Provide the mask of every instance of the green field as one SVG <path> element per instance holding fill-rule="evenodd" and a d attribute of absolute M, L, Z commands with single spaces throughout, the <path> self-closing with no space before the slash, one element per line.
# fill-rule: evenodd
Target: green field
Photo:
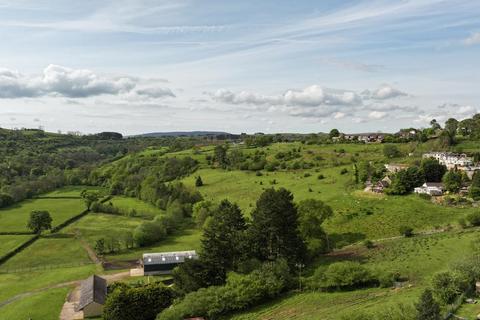
<path fill-rule="evenodd" d="M 19 300 L 0 308 L 0 319 L 46 319 L 44 320 L 53 319 L 58 319 L 59 314 L 66 297 L 71 288 L 64 288 L 52 289 L 44 292 L 36 293 L 30 296 L 25 297 Z"/>
<path fill-rule="evenodd" d="M 94 246 L 96 240 L 107 237 L 121 237 L 126 232 L 133 232 L 136 226 L 137 226 L 143 222 L 143 220 L 139 218 L 127 217 L 119 215 L 115 215 L 98 213 L 91 213 L 65 228 L 64 232 L 72 234 L 78 233 L 84 239 L 92 246 Z"/>
<path fill-rule="evenodd" d="M 66 266 L 86 264 L 91 262 L 86 252 L 77 239 L 70 235 L 57 234 L 55 235 L 40 239 L 7 261 L 7 262 L 0 266 L 0 270 L 10 270 L 34 268 L 54 268 L 60 266 Z"/>
<path fill-rule="evenodd" d="M 3 256 L 9 252 L 10 252 L 24 243 L 29 240 L 32 236 L 30 235 L 0 235 L 0 257 Z"/>
<path fill-rule="evenodd" d="M 318 259 L 316 266 L 325 267 L 334 261 L 349 260 L 356 260 L 361 261 L 373 270 L 381 270 L 398 271 L 403 276 L 407 277 L 409 286 L 399 289 L 384 289 L 378 288 L 341 292 L 308 292 L 301 294 L 291 294 L 243 313 L 232 316 L 231 319 L 338 319 L 340 315 L 360 311 L 373 311 L 383 309 L 389 304 L 415 302 L 424 287 L 428 286 L 432 275 L 439 271 L 446 270 L 452 263 L 466 257 L 471 251 L 471 242 L 480 234 L 476 229 L 468 232 L 460 233 L 454 232 L 384 241 L 380 243 L 373 249 L 367 249 L 361 246 L 352 246 L 338 251 Z"/>
<path fill-rule="evenodd" d="M 110 255 L 107 256 L 109 260 L 131 260 L 140 259 L 143 253 L 148 253 L 163 252 L 176 251 L 199 250 L 200 246 L 201 231 L 197 229 L 189 229 L 180 231 L 176 234 L 168 237 L 160 242 L 156 245 L 147 247 L 139 248 L 132 249 L 125 253 Z"/>
<path fill-rule="evenodd" d="M 121 212 L 128 212 L 134 209 L 137 213 L 137 215 L 143 217 L 147 218 L 151 218 L 157 215 L 165 213 L 164 211 L 156 207 L 149 203 L 140 200 L 135 198 L 117 196 L 109 201 L 116 207 L 120 208 Z"/>
<path fill-rule="evenodd" d="M 31 212 L 35 210 L 45 210 L 49 211 L 53 220 L 52 225 L 53 227 L 62 223 L 70 218 L 79 214 L 85 210 L 85 205 L 81 199 L 33 199 L 31 200 L 26 200 L 12 206 L 0 210 L 0 232 L 25 232 L 29 231 L 26 226 Z"/>
<path fill-rule="evenodd" d="M 67 186 L 42 195 L 39 197 L 76 197 L 80 198 L 80 195 L 83 190 L 97 190 L 101 192 L 106 192 L 103 188 L 95 186 L 96 187 L 90 186 Z"/>

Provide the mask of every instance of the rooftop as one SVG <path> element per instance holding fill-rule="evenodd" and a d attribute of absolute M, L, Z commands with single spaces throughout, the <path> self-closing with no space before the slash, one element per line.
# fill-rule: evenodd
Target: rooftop
<path fill-rule="evenodd" d="M 104 305 L 107 293 L 107 282 L 104 278 L 94 275 L 81 282 L 80 302 L 77 307 L 78 310 L 81 310 L 91 303 L 94 302 Z"/>
<path fill-rule="evenodd" d="M 160 264 L 179 263 L 183 262 L 187 259 L 197 259 L 197 254 L 195 250 L 189 251 L 168 252 L 158 253 L 149 253 L 143 254 L 143 261 L 144 265 L 156 264 Z"/>

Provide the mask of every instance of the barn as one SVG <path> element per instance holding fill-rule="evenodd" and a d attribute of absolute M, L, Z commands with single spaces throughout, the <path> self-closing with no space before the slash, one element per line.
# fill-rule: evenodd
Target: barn
<path fill-rule="evenodd" d="M 89 317 L 93 317 L 100 316 L 103 311 L 103 306 L 105 303 L 107 292 L 107 282 L 104 278 L 94 275 L 81 282 L 80 300 L 77 306 L 76 311 L 82 311 L 85 318 Z"/>
<path fill-rule="evenodd" d="M 142 262 L 144 271 L 144 275 L 149 275 L 170 274 L 175 267 L 184 262 L 188 259 L 198 259 L 198 256 L 194 250 L 189 251 L 168 252 L 158 253 L 149 253 L 143 254 Z"/>

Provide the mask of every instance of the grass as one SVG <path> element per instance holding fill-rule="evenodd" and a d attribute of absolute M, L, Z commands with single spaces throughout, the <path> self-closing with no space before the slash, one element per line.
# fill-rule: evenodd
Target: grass
<path fill-rule="evenodd" d="M 83 190 L 97 190 L 101 192 L 106 191 L 103 188 L 95 186 L 67 186 L 42 195 L 40 196 L 43 197 L 76 197 L 80 198 L 80 195 Z"/>
<path fill-rule="evenodd" d="M 99 271 L 95 265 L 88 265 L 77 267 L 59 268 L 51 270 L 36 270 L 27 272 L 9 273 L 0 273 L 0 302 L 19 294 L 39 289 L 53 286 L 60 283 L 84 279 L 94 273 Z"/>
<path fill-rule="evenodd" d="M 29 235 L 0 235 L 0 257 L 12 251 L 28 240 L 33 236 Z"/>
<path fill-rule="evenodd" d="M 45 210 L 49 211 L 53 220 L 52 225 L 54 227 L 85 210 L 85 205 L 81 199 L 33 199 L 29 200 L 26 200 L 12 206 L 0 210 L 0 232 L 24 232 L 29 231 L 26 226 L 31 212 L 35 210 Z"/>
<path fill-rule="evenodd" d="M 57 289 L 53 289 L 26 297 L 0 308 L 0 319 L 58 319 L 59 314 L 67 294 L 72 288 L 59 288 Z"/>
<path fill-rule="evenodd" d="M 89 257 L 84 249 L 76 239 L 69 235 L 58 234 L 58 235 L 41 238 L 25 249 L 10 259 L 1 266 L 0 270 L 12 270 L 28 268 L 50 268 L 67 265 L 69 266 L 90 263 Z"/>
<path fill-rule="evenodd" d="M 97 213 L 91 213 L 67 227 L 63 232 L 75 234 L 73 233 L 79 232 L 82 238 L 84 239 L 93 247 L 97 239 L 108 237 L 120 237 L 127 232 L 133 232 L 136 226 L 137 226 L 143 222 L 143 220 L 139 218 L 128 217 L 116 215 Z"/>
<path fill-rule="evenodd" d="M 136 209 L 137 215 L 142 217 L 151 218 L 157 215 L 165 213 L 160 209 L 149 203 L 143 201 L 136 198 L 116 196 L 110 202 L 116 207 L 120 208 L 123 212 L 128 212 L 133 209 Z"/>
<path fill-rule="evenodd" d="M 109 260 L 131 260 L 140 259 L 143 253 L 167 252 L 172 251 L 176 251 L 199 250 L 201 243 L 200 244 L 201 235 L 201 231 L 197 229 L 189 229 L 180 231 L 176 234 L 168 237 L 164 240 L 157 244 L 152 246 L 132 249 L 127 252 L 107 256 Z"/>
<path fill-rule="evenodd" d="M 384 241 L 377 245 L 375 249 L 369 249 L 359 246 L 352 246 L 336 252 L 330 255 L 319 257 L 316 266 L 322 268 L 335 261 L 346 260 L 356 260 L 361 261 L 373 270 L 381 270 L 398 271 L 403 276 L 408 276 L 410 286 L 400 289 L 387 289 L 377 288 L 340 292 L 307 292 L 300 294 L 291 293 L 285 296 L 245 312 L 234 315 L 230 319 L 242 320 L 249 319 L 338 319 L 340 315 L 364 311 L 377 311 L 384 308 L 390 304 L 415 302 L 424 288 L 429 285 L 431 277 L 434 273 L 447 269 L 449 265 L 467 256 L 471 251 L 470 245 L 472 241 L 478 239 L 478 232 L 472 229 L 462 233 L 454 232 Z M 470 306 L 466 306 L 462 312 L 469 312 Z"/>

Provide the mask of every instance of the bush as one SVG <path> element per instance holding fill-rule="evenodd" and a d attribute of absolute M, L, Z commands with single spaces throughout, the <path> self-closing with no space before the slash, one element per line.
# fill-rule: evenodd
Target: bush
<path fill-rule="evenodd" d="M 469 225 L 476 226 L 480 226 L 480 212 L 472 212 L 474 213 L 470 213 L 466 218 L 466 220 L 471 224 Z"/>
<path fill-rule="evenodd" d="M 223 315 L 227 314 L 234 311 L 243 310 L 266 300 L 277 296 L 291 284 L 290 271 L 287 264 L 284 260 L 280 260 L 273 263 L 266 263 L 259 269 L 254 271 L 247 275 L 241 275 L 233 273 L 229 275 L 225 286 L 212 286 L 207 288 L 203 288 L 190 293 L 157 316 L 157 320 L 173 320 L 182 319 L 190 317 L 204 317 L 208 319 L 216 319 Z"/>
<path fill-rule="evenodd" d="M 404 236 L 405 237 L 412 237 L 413 235 L 413 228 L 406 226 L 401 226 L 399 229 L 400 234 Z"/>
<path fill-rule="evenodd" d="M 468 278 L 463 274 L 459 272 L 451 271 L 447 271 L 441 272 L 435 274 L 432 279 L 432 286 L 434 290 L 434 294 L 442 303 L 447 304 L 453 303 L 455 299 L 469 288 Z"/>
<path fill-rule="evenodd" d="M 130 287 L 124 284 L 109 288 L 109 291 L 104 308 L 103 315 L 103 320 L 129 320 L 133 319 L 150 320 L 154 320 L 159 312 L 171 305 L 174 298 L 174 293 L 172 289 L 166 287 L 161 283 L 157 282 L 140 287 Z"/>
<path fill-rule="evenodd" d="M 365 240 L 363 243 L 363 244 L 366 248 L 371 249 L 375 247 L 374 243 L 370 240 Z"/>
<path fill-rule="evenodd" d="M 348 172 L 349 171 L 345 168 L 343 168 L 340 172 L 341 175 L 347 174 Z"/>
<path fill-rule="evenodd" d="M 308 286 L 312 289 L 328 289 L 326 290 L 335 289 L 339 290 L 342 289 L 352 289 L 369 285 L 375 283 L 376 280 L 368 269 L 359 263 L 350 261 L 343 262 L 337 262 L 329 265 L 327 269 L 319 268 L 315 271 L 314 275 L 308 280 Z"/>
<path fill-rule="evenodd" d="M 320 180 L 326 179 L 324 178 L 326 177 L 322 174 L 320 174 L 316 177 Z"/>
<path fill-rule="evenodd" d="M 141 247 L 150 245 L 155 243 L 159 241 L 164 238 L 167 234 L 167 227 L 160 221 L 153 221 L 145 222 L 136 227 L 133 234 L 134 241 Z"/>

